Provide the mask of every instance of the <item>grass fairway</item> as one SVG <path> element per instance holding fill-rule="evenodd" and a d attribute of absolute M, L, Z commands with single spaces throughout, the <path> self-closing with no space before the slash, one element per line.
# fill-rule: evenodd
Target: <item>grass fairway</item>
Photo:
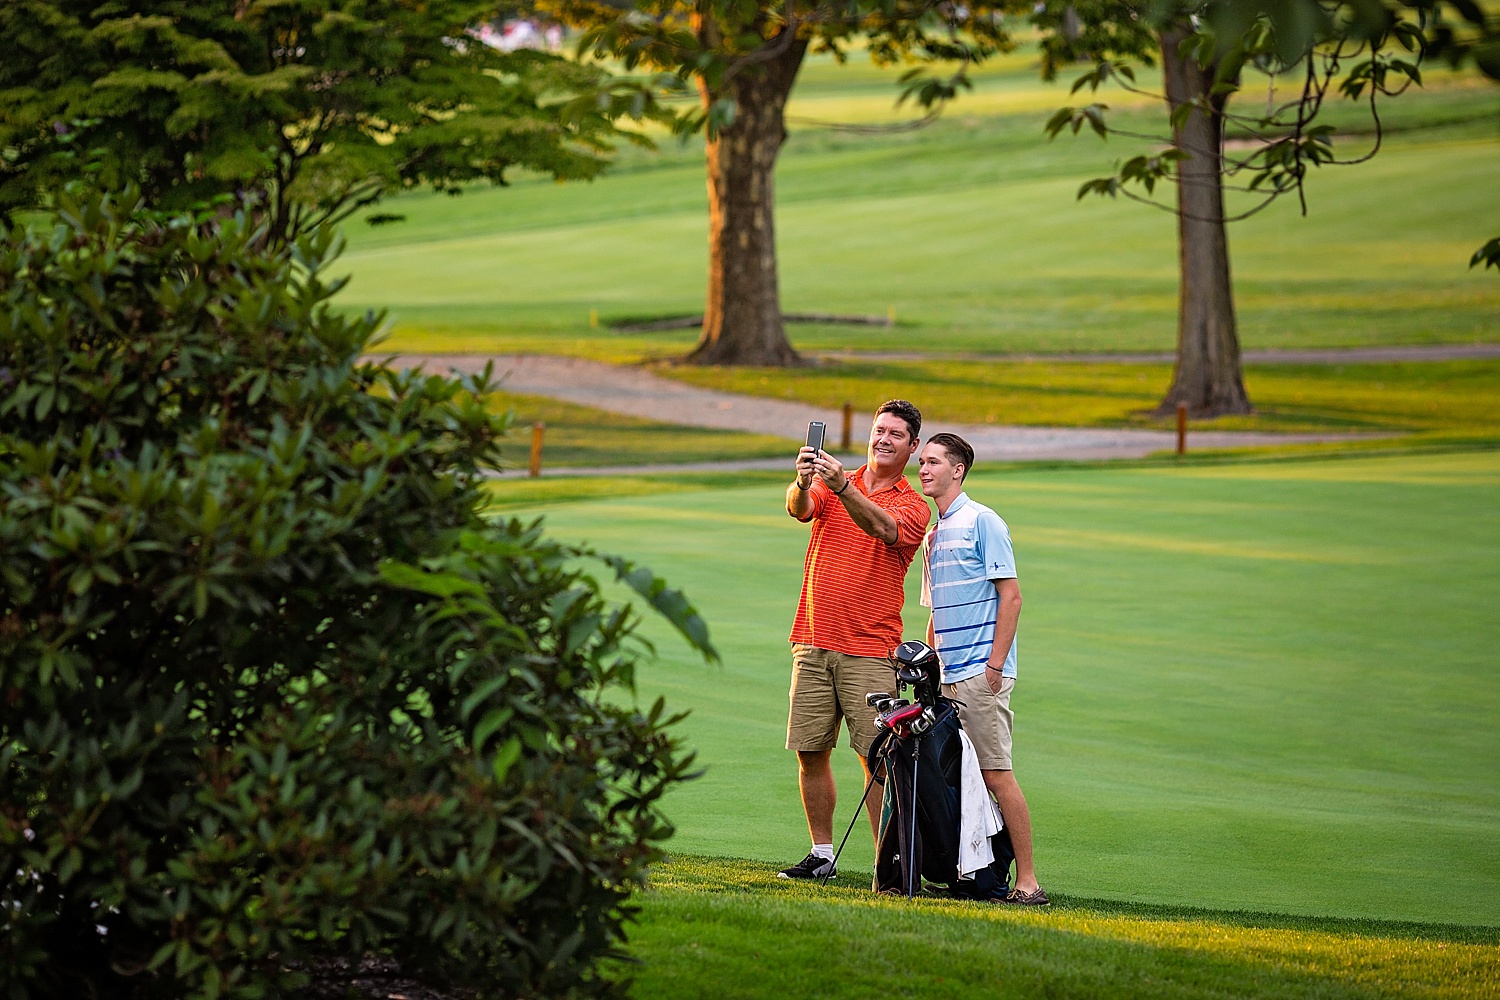
<path fill-rule="evenodd" d="M 1177 276 L 1173 218 L 1164 213 L 1122 202 L 1076 201 L 1077 187 L 1136 149 L 1128 139 L 1064 138 L 1049 144 L 1041 131 L 1048 109 L 1070 102 L 1064 85 L 1040 85 L 1030 56 L 1019 54 L 981 73 L 980 91 L 937 126 L 912 134 L 860 137 L 796 127 L 777 172 L 781 290 L 786 310 L 898 315 L 895 329 L 795 326 L 792 340 L 803 349 L 986 351 L 1170 350 L 1174 344 Z M 354 279 L 340 301 L 347 308 L 391 308 L 397 322 L 391 348 L 404 351 L 534 350 L 622 358 L 681 352 L 695 333 L 619 334 L 589 327 L 591 309 L 603 318 L 690 313 L 701 309 L 705 285 L 707 216 L 701 151 L 667 142 L 660 155 L 627 155 L 613 174 L 588 185 L 521 179 L 509 190 L 474 189 L 458 199 L 424 193 L 393 199 L 379 210 L 405 214 L 408 222 L 373 230 L 355 222 L 345 263 Z M 1290 201 L 1231 229 L 1242 342 L 1247 348 L 1500 341 L 1500 281 L 1465 266 L 1473 249 L 1500 229 L 1500 165 L 1496 87 L 1437 73 L 1424 91 L 1391 103 L 1388 121 L 1397 130 L 1376 159 L 1362 166 L 1319 170 L 1310 183 L 1310 218 L 1302 219 Z M 794 116 L 849 120 L 890 116 L 897 73 L 810 60 L 789 109 Z M 1346 156 L 1368 145 L 1356 136 L 1337 148 Z"/>
<path fill-rule="evenodd" d="M 1067 897 L 1333 917 L 1500 925 L 1500 683 L 1495 654 L 1500 625 L 1500 451 L 1334 461 L 979 471 L 970 479 L 970 494 L 996 507 L 1012 526 L 1026 599 L 1017 700 L 1017 771 L 1032 803 L 1042 883 Z M 745 486 L 578 502 L 549 510 L 555 533 L 638 558 L 689 592 L 710 620 L 725 663 L 705 668 L 660 629 L 661 663 L 644 672 L 644 693 L 694 711 L 682 731 L 709 771 L 670 802 L 680 829 L 673 850 L 786 864 L 806 852 L 792 758 L 782 747 L 788 667 L 785 639 L 798 590 L 806 530 L 780 513 L 781 487 L 762 478 Z M 859 791 L 853 754 L 838 751 L 840 833 Z M 856 831 L 844 866 L 870 869 L 869 839 Z M 925 622 L 911 595 L 908 632 L 917 635 Z"/>
<path fill-rule="evenodd" d="M 1021 912 L 985 904 L 881 898 L 848 886 L 817 887 L 777 882 L 772 865 L 685 857 L 658 869 L 643 900 L 643 916 L 633 934 L 632 954 L 641 960 L 635 996 L 654 999 L 713 996 L 721 998 L 1028 997 L 1486 997 L 1500 992 L 1500 934 L 1493 929 L 1298 918 L 1063 899 L 1044 912 Z"/>

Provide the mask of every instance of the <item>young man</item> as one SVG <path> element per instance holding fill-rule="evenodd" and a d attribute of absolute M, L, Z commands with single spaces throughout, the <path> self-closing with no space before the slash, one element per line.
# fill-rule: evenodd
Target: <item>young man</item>
<path fill-rule="evenodd" d="M 974 744 L 985 784 L 998 804 L 1016 854 L 1017 883 L 1004 902 L 1022 905 L 1046 905 L 1050 901 L 1038 884 L 1034 872 L 1030 818 L 1026 800 L 1014 776 L 1011 757 L 1013 716 L 1009 703 L 1016 676 L 1016 634 L 1022 601 L 1007 524 L 991 509 L 968 498 L 961 486 L 975 459 L 972 447 L 958 435 L 939 433 L 923 449 L 918 463 L 922 493 L 935 501 L 940 518 L 924 541 L 922 605 L 932 608 L 927 637 L 943 664 L 943 694 L 958 704 L 961 724 Z"/>
<path fill-rule="evenodd" d="M 795 482 L 786 491 L 786 511 L 793 517 L 812 524 L 801 595 L 790 638 L 793 658 L 787 748 L 798 753 L 800 791 L 813 848 L 806 858 L 779 873 L 782 878 L 803 879 L 833 877 L 833 822 L 837 793 L 830 762 L 841 720 L 847 720 L 850 744 L 860 756 L 868 778 L 868 749 L 875 736 L 874 713 L 864 698 L 871 691 L 890 690 L 894 679 L 891 652 L 901 641 L 905 574 L 922 541 L 931 514 L 925 501 L 910 485 L 903 474 L 919 443 L 921 413 L 908 401 L 894 399 L 880 406 L 871 428 L 866 464 L 850 475 L 833 456 L 804 447 L 798 454 Z M 871 793 L 865 806 L 874 833 L 879 821 L 880 796 Z"/>

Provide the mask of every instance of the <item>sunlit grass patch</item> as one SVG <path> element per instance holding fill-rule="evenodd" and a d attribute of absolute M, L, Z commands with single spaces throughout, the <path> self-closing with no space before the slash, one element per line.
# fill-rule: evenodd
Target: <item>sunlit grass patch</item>
<path fill-rule="evenodd" d="M 1036 361 L 929 360 L 896 362 L 843 362 L 796 370 L 662 367 L 659 373 L 699 386 L 836 407 L 848 400 L 861 412 L 872 412 L 883 400 L 898 396 L 915 401 L 928 418 L 954 422 L 1065 426 L 1170 426 L 1172 419 L 1149 415 L 1170 384 L 1171 366 L 1166 364 L 1101 364 Z M 1249 365 L 1245 384 L 1258 413 L 1195 424 L 1215 430 L 1464 432 L 1500 433 L 1500 361 L 1478 361 L 1321 365 Z"/>
<path fill-rule="evenodd" d="M 635 994 L 640 997 L 911 997 L 986 996 L 1363 997 L 1374 996 L 1483 997 L 1500 990 L 1500 932 L 1488 928 L 1286 917 L 1252 913 L 1144 906 L 1062 897 L 1042 911 L 930 898 L 880 897 L 869 892 L 866 872 L 846 871 L 827 887 L 778 881 L 772 864 L 727 859 L 678 858 L 654 871 L 650 889 L 640 897 L 643 918 L 633 937 L 632 955 L 643 962 Z"/>

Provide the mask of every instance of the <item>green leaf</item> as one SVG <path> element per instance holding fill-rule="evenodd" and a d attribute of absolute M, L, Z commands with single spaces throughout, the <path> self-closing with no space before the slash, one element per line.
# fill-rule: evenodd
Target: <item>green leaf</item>
<path fill-rule="evenodd" d="M 508 676 L 502 675 L 487 679 L 465 698 L 461 705 L 460 714 L 462 718 L 466 720 L 478 706 L 487 701 L 511 680 Z"/>
<path fill-rule="evenodd" d="M 707 624 L 681 592 L 666 586 L 665 582 L 646 569 L 617 556 L 601 556 L 602 560 L 614 570 L 618 579 L 644 598 L 698 650 L 711 662 L 719 662 L 719 656 L 710 639 Z"/>
<path fill-rule="evenodd" d="M 1500 237 L 1495 237 L 1487 242 L 1474 253 L 1470 262 L 1470 268 L 1482 265 L 1486 268 L 1494 267 L 1500 272 Z"/>
<path fill-rule="evenodd" d="M 1476 66 L 1487 76 L 1496 81 L 1500 81 L 1500 37 L 1476 46 L 1471 53 Z"/>
<path fill-rule="evenodd" d="M 521 741 L 515 737 L 511 737 L 497 750 L 492 767 L 492 773 L 496 784 L 503 784 L 510 771 L 520 758 L 522 750 Z"/>
<path fill-rule="evenodd" d="M 480 597 L 485 597 L 485 589 L 477 582 L 454 573 L 430 572 L 393 560 L 387 560 L 379 566 L 380 579 L 392 586 L 423 593 L 442 598 L 449 598 L 464 594 Z"/>
<path fill-rule="evenodd" d="M 475 753 L 482 753 L 485 744 L 492 735 L 514 717 L 514 709 L 509 708 L 491 710 L 484 715 L 474 730 L 471 743 L 472 748 Z"/>

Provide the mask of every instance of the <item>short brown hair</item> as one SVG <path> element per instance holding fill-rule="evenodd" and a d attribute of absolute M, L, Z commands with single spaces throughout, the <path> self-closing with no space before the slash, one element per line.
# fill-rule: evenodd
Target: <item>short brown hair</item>
<path fill-rule="evenodd" d="M 946 451 L 950 459 L 963 466 L 963 475 L 960 480 L 965 479 L 968 473 L 972 468 L 974 460 L 974 450 L 968 442 L 957 434 L 941 432 L 932 436 L 927 443 L 938 445 Z"/>
<path fill-rule="evenodd" d="M 876 417 L 885 413 L 892 413 L 906 422 L 909 428 L 911 437 L 914 441 L 919 438 L 922 420 L 921 413 L 915 405 L 903 399 L 892 399 L 882 404 L 876 411 Z"/>

